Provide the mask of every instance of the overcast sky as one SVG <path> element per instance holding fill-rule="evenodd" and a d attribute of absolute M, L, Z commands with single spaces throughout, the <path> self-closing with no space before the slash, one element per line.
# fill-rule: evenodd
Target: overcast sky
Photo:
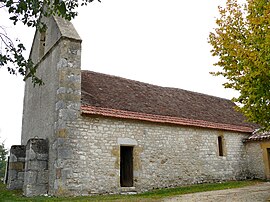
<path fill-rule="evenodd" d="M 175 87 L 230 99 L 237 94 L 231 90 L 225 90 L 221 84 L 225 81 L 220 77 L 213 77 L 208 73 L 219 69 L 213 67 L 214 59 L 210 52 L 211 47 L 207 42 L 208 35 L 215 25 L 215 17 L 218 16 L 217 6 L 223 3 L 223 0 L 195 0 L 191 1 L 175 0 L 139 0 L 135 1 L 129 0 L 102 0 L 102 3 L 92 3 L 79 11 L 79 16 L 72 22 L 82 39 L 82 69 L 86 69 L 136 80 L 168 87 Z M 0 105 L 0 140 L 5 140 L 5 145 L 9 147 L 14 144 L 20 144 L 24 85 L 21 76 L 10 76 L 5 69 L 0 69 L 0 90 L 1 94 Z M 26 46 L 29 52 L 34 34 L 34 30 L 19 25 L 15 27 L 8 23 L 6 14 L 3 9 L 0 10 L 1 22 L 5 23 L 7 30 L 14 38 L 19 37 Z"/>

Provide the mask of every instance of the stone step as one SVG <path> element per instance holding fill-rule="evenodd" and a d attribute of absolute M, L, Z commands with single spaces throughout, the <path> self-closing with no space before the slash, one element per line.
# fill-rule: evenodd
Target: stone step
<path fill-rule="evenodd" d="M 121 187 L 121 190 L 120 194 L 127 195 L 137 194 L 136 188 L 134 187 Z"/>

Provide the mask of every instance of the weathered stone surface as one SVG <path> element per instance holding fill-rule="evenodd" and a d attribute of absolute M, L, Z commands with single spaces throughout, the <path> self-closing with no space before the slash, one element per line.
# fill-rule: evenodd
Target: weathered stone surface
<path fill-rule="evenodd" d="M 17 173 L 18 177 L 17 176 L 18 180 L 24 181 L 24 177 L 25 173 L 23 170 L 23 172 L 19 172 Z"/>
<path fill-rule="evenodd" d="M 10 189 L 22 189 L 24 181 L 25 162 L 26 148 L 25 146 L 19 145 L 14 145 L 16 146 L 12 146 L 10 151 L 10 155 L 8 168 L 9 168 L 7 179 L 7 188 Z"/>
<path fill-rule="evenodd" d="M 73 151 L 71 149 L 67 148 L 59 148 L 58 151 L 58 158 L 63 159 L 71 158 L 72 157 Z"/>
<path fill-rule="evenodd" d="M 30 149 L 26 150 L 26 156 L 25 160 L 27 161 L 31 160 L 35 160 L 36 158 L 36 153 L 32 151 L 31 150 L 33 149 Z"/>
<path fill-rule="evenodd" d="M 28 184 L 30 185 L 26 185 L 24 189 L 24 195 L 28 197 L 37 196 L 47 194 L 48 190 L 48 184 L 36 185 L 32 185 Z"/>
<path fill-rule="evenodd" d="M 118 138 L 117 141 L 119 145 L 129 145 L 134 146 L 138 145 L 136 140 L 129 138 Z"/>
<path fill-rule="evenodd" d="M 48 166 L 46 165 L 48 165 L 47 161 L 35 160 L 30 160 L 32 161 L 28 161 L 26 167 L 27 170 L 44 170 L 48 168 Z"/>
<path fill-rule="evenodd" d="M 248 160 L 248 164 L 250 175 L 251 178 L 266 179 L 270 179 L 269 171 L 270 167 L 269 162 L 269 155 L 267 149 L 268 148 L 270 148 L 270 141 L 264 141 L 262 142 L 246 142 L 245 144 L 248 157 L 247 162 Z"/>
<path fill-rule="evenodd" d="M 27 143 L 26 157 L 25 168 L 25 178 L 23 187 L 24 195 L 27 196 L 33 196 L 45 194 L 48 192 L 48 151 L 49 153 L 48 146 L 48 140 L 38 139 L 30 139 Z"/>
<path fill-rule="evenodd" d="M 31 184 L 35 184 L 37 183 L 37 179 L 38 171 L 27 170 L 29 171 L 25 172 L 25 180 L 24 184 L 27 185 Z"/>
<path fill-rule="evenodd" d="M 21 158 L 19 157 L 25 158 L 26 152 L 25 154 L 26 150 L 26 147 L 22 145 L 15 145 L 11 147 L 10 151 L 11 161 L 13 161 L 12 157 L 15 157 L 16 159 L 17 162 L 17 158 Z"/>
<path fill-rule="evenodd" d="M 71 120 L 67 122 L 67 131 L 68 135 L 59 143 L 58 156 L 61 160 L 58 164 L 57 179 L 65 193 L 76 195 L 81 195 L 85 193 L 116 193 L 121 192 L 119 171 L 120 167 L 120 145 L 130 145 L 134 147 L 133 152 L 134 186 L 139 192 L 161 187 L 171 187 L 180 185 L 238 179 L 244 179 L 249 176 L 246 151 L 242 141 L 246 136 L 245 134 L 230 132 L 175 126 L 113 119 L 97 117 L 82 117 L 76 120 Z M 226 156 L 218 156 L 217 138 L 222 132 L 225 142 Z M 71 151 L 66 151 L 67 147 Z M 63 169 L 67 169 L 66 174 Z"/>
<path fill-rule="evenodd" d="M 44 171 L 39 171 L 37 175 L 37 180 L 39 184 L 48 184 L 48 170 L 42 170 Z"/>
<path fill-rule="evenodd" d="M 48 153 L 37 153 L 36 155 L 36 159 L 42 161 L 47 161 L 48 159 Z"/>
<path fill-rule="evenodd" d="M 32 149 L 34 153 L 41 154 L 48 154 L 48 141 L 43 139 L 32 139 L 28 140 L 31 142 L 28 144 L 27 143 L 27 148 L 28 150 L 28 146 Z"/>
<path fill-rule="evenodd" d="M 23 171 L 24 169 L 24 162 L 10 162 L 9 168 L 12 170 Z"/>
<path fill-rule="evenodd" d="M 18 178 L 17 175 L 18 177 L 18 172 L 17 171 L 12 169 L 13 170 L 9 170 L 9 176 L 8 177 L 9 183 L 12 181 L 16 180 Z"/>
<path fill-rule="evenodd" d="M 23 186 L 24 181 L 22 180 L 18 180 L 17 178 L 16 183 L 8 183 L 7 188 L 11 190 L 21 190 Z"/>

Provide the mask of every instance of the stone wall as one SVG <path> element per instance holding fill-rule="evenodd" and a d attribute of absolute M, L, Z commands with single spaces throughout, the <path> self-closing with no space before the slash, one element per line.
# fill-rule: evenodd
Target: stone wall
<path fill-rule="evenodd" d="M 30 57 L 34 64 L 38 66 L 36 75 L 41 78 L 45 85 L 39 86 L 33 86 L 32 79 L 27 79 L 25 83 L 24 101 L 23 114 L 22 129 L 21 144 L 26 145 L 28 140 L 32 138 L 43 138 L 45 139 L 54 134 L 54 127 L 55 117 L 56 117 L 54 108 L 56 101 L 56 89 L 58 85 L 58 78 L 56 66 L 59 56 L 59 49 L 53 47 L 53 45 L 57 43 L 57 41 L 61 35 L 59 34 L 51 34 L 53 30 L 56 32 L 58 31 L 55 21 L 51 18 L 41 20 L 46 22 L 48 28 L 45 35 L 44 48 L 45 49 L 42 55 L 40 53 L 41 46 L 44 46 L 41 43 L 41 33 L 37 30 L 34 37 L 31 52 Z"/>
<path fill-rule="evenodd" d="M 23 191 L 25 196 L 34 196 L 43 195 L 48 193 L 48 142 L 47 140 L 39 139 L 30 139 L 27 144 L 26 149 L 25 171 L 25 178 L 23 187 Z"/>
<path fill-rule="evenodd" d="M 54 125 L 54 135 L 50 142 L 50 169 L 50 194 L 57 195 L 63 195 L 64 193 L 62 189 L 63 183 L 65 183 L 66 170 L 64 162 L 66 158 L 72 158 L 72 152 L 69 147 L 66 147 L 66 138 L 69 133 L 69 130 L 66 124 L 67 122 L 76 120 L 80 116 L 81 96 L 81 87 L 80 50 L 81 46 L 80 41 L 72 41 L 67 39 L 63 39 L 58 45 L 61 51 L 59 62 L 57 63 L 57 67 L 59 78 L 59 82 L 57 90 L 57 101 L 55 105 L 55 110 L 57 119 Z"/>
<path fill-rule="evenodd" d="M 22 137 L 21 141 L 22 145 L 26 145 L 28 141 L 33 138 L 47 139 L 49 143 L 49 177 L 49 191 L 52 195 L 56 192 L 61 192 L 61 187 L 62 181 L 59 176 L 63 168 L 62 162 L 63 154 L 61 146 L 63 137 L 65 137 L 67 132 L 66 122 L 76 119 L 80 114 L 81 90 L 81 71 L 80 67 L 81 51 L 81 40 L 73 26 L 70 22 L 57 17 L 42 19 L 46 22 L 48 28 L 45 33 L 36 33 L 34 38 L 30 57 L 37 66 L 37 75 L 42 79 L 45 84 L 41 86 L 34 87 L 30 79 L 26 80 L 22 129 Z M 32 178 L 27 176 L 27 179 Z"/>
<path fill-rule="evenodd" d="M 55 131 L 59 127 L 54 125 L 58 120 L 59 114 L 58 110 L 66 107 L 64 99 L 74 93 L 69 91 L 74 88 L 70 83 L 76 79 L 80 81 L 80 48 L 81 40 L 73 26 L 70 22 L 58 17 L 51 17 L 44 20 L 46 23 L 48 28 L 45 33 L 44 50 L 44 54 L 40 56 L 39 52 L 40 46 L 41 34 L 37 31 L 34 38 L 30 57 L 37 66 L 37 71 L 36 75 L 41 78 L 44 83 L 42 86 L 33 86 L 31 79 L 27 80 L 25 85 L 24 102 L 23 112 L 22 133 L 21 144 L 26 145 L 28 140 L 32 138 L 54 139 Z M 80 95 L 80 91 L 75 93 Z M 72 71 L 76 68 L 76 72 Z"/>
<path fill-rule="evenodd" d="M 264 179 L 265 177 L 264 165 L 262 152 L 263 152 L 261 147 L 259 143 L 257 142 L 248 142 L 250 143 L 246 143 L 246 148 L 248 156 L 248 164 L 249 172 L 251 173 L 251 177 L 254 178 Z"/>
<path fill-rule="evenodd" d="M 25 162 L 26 150 L 25 146 L 19 145 L 15 145 L 11 147 L 10 151 L 9 164 L 8 168 L 9 168 L 7 179 L 7 188 L 12 190 L 15 189 L 22 189 L 24 181 Z"/>
<path fill-rule="evenodd" d="M 42 79 L 45 85 L 41 86 L 33 86 L 30 79 L 27 80 L 25 86 L 23 116 L 22 129 L 21 144 L 26 145 L 28 140 L 32 138 L 44 138 L 42 139 L 50 138 L 54 133 L 54 125 L 56 117 L 55 109 L 56 97 L 56 91 L 58 84 L 58 77 L 55 63 L 58 59 L 60 51 L 60 48 L 54 48 L 51 52 L 47 54 L 46 59 L 39 63 L 38 74 Z"/>
<path fill-rule="evenodd" d="M 58 177 L 62 183 L 60 189 L 63 193 L 72 195 L 85 195 L 99 193 L 118 193 L 121 191 L 120 182 L 120 145 L 130 145 L 134 146 L 134 155 L 133 159 L 134 173 L 134 184 L 135 190 L 139 192 L 162 187 L 171 187 L 181 185 L 228 180 L 245 179 L 248 175 L 246 153 L 242 140 L 247 137 L 247 134 L 197 128 L 184 127 L 172 125 L 156 124 L 147 122 L 105 118 L 99 117 L 82 117 L 77 120 L 68 122 L 67 134 L 58 140 L 61 144 L 61 152 L 63 169 L 59 173 Z M 224 142 L 224 156 L 218 156 L 217 136 L 223 136 Z"/>
<path fill-rule="evenodd" d="M 246 142 L 245 145 L 248 157 L 248 166 L 250 174 L 252 178 L 265 179 L 270 179 L 270 155 L 269 157 L 270 153 L 267 150 L 267 148 L 270 148 L 270 141 L 256 141 L 252 142 Z"/>

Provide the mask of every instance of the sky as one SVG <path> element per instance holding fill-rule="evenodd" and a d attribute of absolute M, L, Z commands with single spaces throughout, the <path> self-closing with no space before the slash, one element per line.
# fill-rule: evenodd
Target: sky
<path fill-rule="evenodd" d="M 188 1 L 178 0 L 139 0 L 135 1 L 129 0 L 102 0 L 102 3 L 96 2 L 90 4 L 86 7 L 79 9 L 79 16 L 72 21 L 82 40 L 82 69 L 95 71 L 167 87 L 174 87 L 230 99 L 237 94 L 234 90 L 226 89 L 221 85 L 226 81 L 221 77 L 214 77 L 208 73 L 212 71 L 219 71 L 218 67 L 212 66 L 216 59 L 212 57 L 210 52 L 211 48 L 207 41 L 209 33 L 215 26 L 215 19 L 218 15 L 217 6 L 223 4 L 225 0 L 209 0 L 205 1 L 199 0 Z M 0 71 L 0 90 L 1 94 L 0 105 L 0 141 L 4 141 L 6 148 L 20 143 L 23 104 L 24 84 L 20 76 L 9 75 L 3 67 Z M 14 26 L 9 23 L 7 13 L 1 8 L 0 13 L 0 24 L 5 26 L 6 30 L 15 40 L 18 36 L 27 48 L 26 57 L 29 53 L 35 30 L 19 25 Z"/>

